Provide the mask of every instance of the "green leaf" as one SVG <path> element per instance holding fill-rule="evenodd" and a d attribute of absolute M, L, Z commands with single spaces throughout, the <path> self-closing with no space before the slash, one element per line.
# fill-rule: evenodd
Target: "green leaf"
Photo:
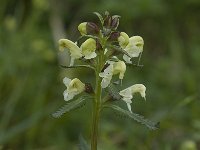
<path fill-rule="evenodd" d="M 59 65 L 63 68 L 67 68 L 65 69 L 70 68 L 89 68 L 95 70 L 95 68 L 89 65 L 79 65 L 69 66 Z"/>
<path fill-rule="evenodd" d="M 118 46 L 111 45 L 107 47 L 109 47 L 112 48 L 117 51 L 128 56 L 128 57 L 132 58 L 125 50 Z"/>
<path fill-rule="evenodd" d="M 100 39 L 96 36 L 92 35 L 84 35 L 80 36 L 77 40 L 78 43 L 79 41 L 80 40 L 85 37 L 87 38 Z"/>
<path fill-rule="evenodd" d="M 54 113 L 51 115 L 55 118 L 58 118 L 62 116 L 64 114 L 73 110 L 81 107 L 85 105 L 85 100 L 84 102 L 85 98 L 86 97 L 81 97 L 76 100 L 70 101 L 66 104 L 60 108 L 58 109 L 60 110 L 58 110 Z"/>
<path fill-rule="evenodd" d="M 121 100 L 121 96 L 119 95 L 119 91 L 118 90 L 114 84 L 117 84 L 115 83 L 111 83 L 108 87 L 107 89 L 109 94 L 112 98 L 114 100 Z"/>
<path fill-rule="evenodd" d="M 79 150 L 89 150 L 90 149 L 86 141 L 82 135 L 80 133 L 79 138 L 79 146 L 78 144 Z"/>
<path fill-rule="evenodd" d="M 147 126 L 149 129 L 154 130 L 159 128 L 159 123 L 155 123 L 149 120 L 144 118 L 144 116 L 134 113 L 132 113 L 119 107 L 120 106 L 112 105 L 105 105 L 104 107 L 112 108 L 113 109 L 131 118 L 132 119 L 133 119 L 138 122 Z"/>
<path fill-rule="evenodd" d="M 99 19 L 102 25 L 104 24 L 104 20 L 102 16 L 102 15 L 97 12 L 93 12 L 96 16 L 97 14 L 97 16 Z"/>

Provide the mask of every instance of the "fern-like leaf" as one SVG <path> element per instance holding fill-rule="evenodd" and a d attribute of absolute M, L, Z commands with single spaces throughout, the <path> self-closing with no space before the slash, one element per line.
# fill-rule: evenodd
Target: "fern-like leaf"
<path fill-rule="evenodd" d="M 159 122 L 157 123 L 155 123 L 149 120 L 144 118 L 145 117 L 139 114 L 133 113 L 132 113 L 119 107 L 120 106 L 112 105 L 106 105 L 103 107 L 111 108 L 131 118 L 132 119 L 133 119 L 138 122 L 147 126 L 149 129 L 154 130 L 159 128 Z"/>
<path fill-rule="evenodd" d="M 58 109 L 60 110 L 58 110 L 54 113 L 51 115 L 55 118 L 59 118 L 64 114 L 73 110 L 81 107 L 85 105 L 85 100 L 84 102 L 85 98 L 83 97 L 78 98 L 80 99 L 74 100 L 66 104 L 60 108 Z"/>

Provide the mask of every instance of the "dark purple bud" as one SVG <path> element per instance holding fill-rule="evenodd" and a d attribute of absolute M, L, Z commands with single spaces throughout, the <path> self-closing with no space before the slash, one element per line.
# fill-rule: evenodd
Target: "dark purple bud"
<path fill-rule="evenodd" d="M 103 26 L 106 28 L 110 28 L 111 27 L 112 17 L 108 15 L 108 16 L 105 17 Z"/>
<path fill-rule="evenodd" d="M 112 17 L 111 28 L 115 30 L 116 30 L 119 24 L 119 17 Z"/>
<path fill-rule="evenodd" d="M 103 49 L 98 39 L 96 39 L 96 50 L 98 51 Z"/>
<path fill-rule="evenodd" d="M 89 94 L 93 94 L 94 92 L 94 91 L 91 84 L 89 83 L 85 83 L 85 92 Z"/>
<path fill-rule="evenodd" d="M 100 32 L 99 28 L 95 23 L 91 22 L 87 22 L 86 28 L 87 32 L 88 33 L 86 34 L 95 35 L 99 34 L 99 30 Z"/>
<path fill-rule="evenodd" d="M 120 36 L 120 32 L 116 31 L 114 32 L 112 32 L 109 37 L 108 40 L 111 41 L 117 41 L 119 36 Z"/>

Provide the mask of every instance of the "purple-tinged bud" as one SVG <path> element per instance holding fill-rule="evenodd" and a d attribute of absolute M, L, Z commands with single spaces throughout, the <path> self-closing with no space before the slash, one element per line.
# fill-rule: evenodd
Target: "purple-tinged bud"
<path fill-rule="evenodd" d="M 85 92 L 89 94 L 93 94 L 94 92 L 92 85 L 89 83 L 85 83 Z"/>
<path fill-rule="evenodd" d="M 119 24 L 119 17 L 117 16 L 112 16 L 111 28 L 115 30 L 116 30 Z"/>
<path fill-rule="evenodd" d="M 83 35 L 90 34 L 91 35 L 95 35 L 99 34 L 99 30 L 100 32 L 99 28 L 95 23 L 91 22 L 85 22 L 81 23 L 78 27 L 78 29 L 82 36 Z"/>
<path fill-rule="evenodd" d="M 106 28 L 110 28 L 111 27 L 112 17 L 108 15 L 109 16 L 106 16 L 105 20 L 104 18 L 104 22 L 103 26 Z"/>
<path fill-rule="evenodd" d="M 102 45 L 100 43 L 98 39 L 96 39 L 96 50 L 98 51 L 103 50 Z"/>
<path fill-rule="evenodd" d="M 112 32 L 109 37 L 108 40 L 111 41 L 118 41 L 119 35 L 120 37 L 120 32 L 116 31 L 114 32 Z"/>
<path fill-rule="evenodd" d="M 86 28 L 87 34 L 94 35 L 95 35 L 99 34 L 99 30 L 100 32 L 99 28 L 95 23 L 91 22 L 87 22 Z"/>

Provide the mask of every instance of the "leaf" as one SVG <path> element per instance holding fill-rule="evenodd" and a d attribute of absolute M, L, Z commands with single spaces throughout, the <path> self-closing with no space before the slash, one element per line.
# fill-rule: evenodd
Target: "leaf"
<path fill-rule="evenodd" d="M 114 100 L 120 100 L 121 99 L 121 95 L 120 97 L 119 93 L 117 89 L 113 84 L 117 84 L 115 83 L 111 84 L 110 84 L 107 89 L 109 94 L 112 98 Z"/>
<path fill-rule="evenodd" d="M 85 97 L 80 97 L 79 99 L 72 101 L 71 101 L 60 108 L 58 109 L 60 110 L 58 110 L 54 113 L 51 115 L 55 118 L 59 118 L 64 114 L 78 108 L 82 107 L 82 106 L 86 104 L 84 103 Z"/>
<path fill-rule="evenodd" d="M 90 149 L 86 141 L 82 135 L 80 133 L 79 138 L 79 146 L 78 144 L 79 150 L 89 150 Z"/>
<path fill-rule="evenodd" d="M 95 68 L 89 65 L 81 65 L 69 66 L 59 65 L 63 68 L 67 68 L 65 69 L 70 68 L 83 68 L 81 67 L 85 68 L 89 68 L 95 70 Z"/>
<path fill-rule="evenodd" d="M 93 12 L 96 16 L 97 14 L 97 16 L 99 19 L 102 25 L 104 24 L 104 20 L 102 16 L 102 15 L 97 12 Z"/>
<path fill-rule="evenodd" d="M 107 47 L 109 47 L 112 48 L 117 51 L 128 56 L 128 57 L 132 58 L 125 50 L 118 46 L 116 46 L 112 45 L 111 47 L 111 45 Z"/>
<path fill-rule="evenodd" d="M 138 122 L 147 126 L 149 129 L 154 130 L 159 128 L 159 122 L 157 123 L 155 123 L 149 120 L 144 118 L 145 117 L 139 114 L 133 113 L 132 113 L 119 107 L 120 106 L 112 105 L 105 105 L 104 107 L 112 108 L 112 109 L 116 110 L 121 113 L 124 114 L 132 119 L 133 119 Z"/>
<path fill-rule="evenodd" d="M 82 38 L 86 37 L 87 38 L 100 39 L 96 36 L 92 35 L 84 35 L 80 36 L 77 40 L 78 43 Z"/>

